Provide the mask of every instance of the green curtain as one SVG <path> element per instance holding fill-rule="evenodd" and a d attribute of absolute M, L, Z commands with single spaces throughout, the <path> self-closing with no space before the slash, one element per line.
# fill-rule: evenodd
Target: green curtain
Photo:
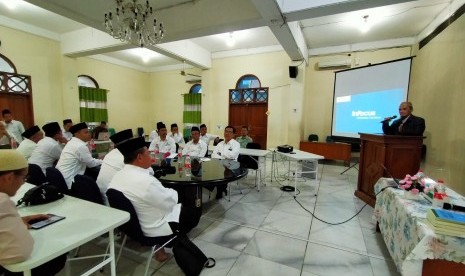
<path fill-rule="evenodd" d="M 184 104 L 183 121 L 184 129 L 183 131 L 184 137 L 190 137 L 190 131 L 192 126 L 199 126 L 201 123 L 201 106 L 202 94 L 184 94 Z"/>
<path fill-rule="evenodd" d="M 80 122 L 93 122 L 108 121 L 107 100 L 107 90 L 103 89 L 79 86 L 80 113 Z"/>

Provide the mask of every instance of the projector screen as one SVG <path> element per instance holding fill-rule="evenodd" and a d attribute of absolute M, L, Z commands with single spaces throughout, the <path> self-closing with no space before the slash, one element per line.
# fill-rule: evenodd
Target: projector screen
<path fill-rule="evenodd" d="M 332 120 L 332 137 L 359 138 L 359 133 L 366 133 L 377 134 L 382 133 L 382 125 L 380 122 L 386 117 L 398 115 L 398 108 L 400 103 L 407 100 L 410 74 L 411 58 L 377 64 L 335 72 L 335 77 Z"/>

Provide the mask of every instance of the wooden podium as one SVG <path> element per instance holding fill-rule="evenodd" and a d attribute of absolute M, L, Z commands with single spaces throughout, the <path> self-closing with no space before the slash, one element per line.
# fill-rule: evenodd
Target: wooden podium
<path fill-rule="evenodd" d="M 374 185 L 380 177 L 389 177 L 380 164 L 384 165 L 394 178 L 404 178 L 406 174 L 414 174 L 418 172 L 420 166 L 422 145 L 424 136 L 405 136 L 381 135 L 360 133 L 361 145 L 358 182 L 357 189 L 354 195 L 374 207 L 376 200 L 374 193 Z"/>

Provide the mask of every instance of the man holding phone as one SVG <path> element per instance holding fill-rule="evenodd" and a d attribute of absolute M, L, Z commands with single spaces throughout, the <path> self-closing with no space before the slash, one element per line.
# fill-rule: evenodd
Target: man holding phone
<path fill-rule="evenodd" d="M 16 208 L 10 197 L 14 196 L 19 188 L 25 181 L 28 171 L 28 165 L 26 159 L 17 150 L 2 150 L 0 157 L 0 253 L 0 274 L 9 275 L 22 275 L 22 273 L 12 273 L 4 269 L 2 265 L 17 263 L 27 260 L 32 252 L 34 241 L 28 230 L 31 227 L 30 222 L 48 218 L 48 215 L 40 214 L 22 217 L 20 217 Z M 60 271 L 64 266 L 66 261 L 66 253 L 32 270 L 32 275 L 54 275 Z"/>

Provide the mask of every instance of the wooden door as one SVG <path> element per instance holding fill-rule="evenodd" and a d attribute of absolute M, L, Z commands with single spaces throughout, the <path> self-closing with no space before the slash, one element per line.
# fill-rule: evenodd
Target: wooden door
<path fill-rule="evenodd" d="M 12 73 L 0 72 L 0 110 L 7 109 L 11 111 L 14 119 L 22 122 L 26 129 L 34 125 L 33 106 L 32 95 L 31 80 L 30 76 L 23 75 Z"/>
<path fill-rule="evenodd" d="M 253 140 L 254 142 L 259 143 L 262 149 L 266 149 L 267 137 L 267 113 L 268 107 L 267 103 L 257 103 L 255 104 L 231 104 L 229 108 L 229 125 L 233 126 L 236 130 L 236 136 L 239 136 L 242 126 L 247 126 L 249 130 L 249 135 Z"/>

